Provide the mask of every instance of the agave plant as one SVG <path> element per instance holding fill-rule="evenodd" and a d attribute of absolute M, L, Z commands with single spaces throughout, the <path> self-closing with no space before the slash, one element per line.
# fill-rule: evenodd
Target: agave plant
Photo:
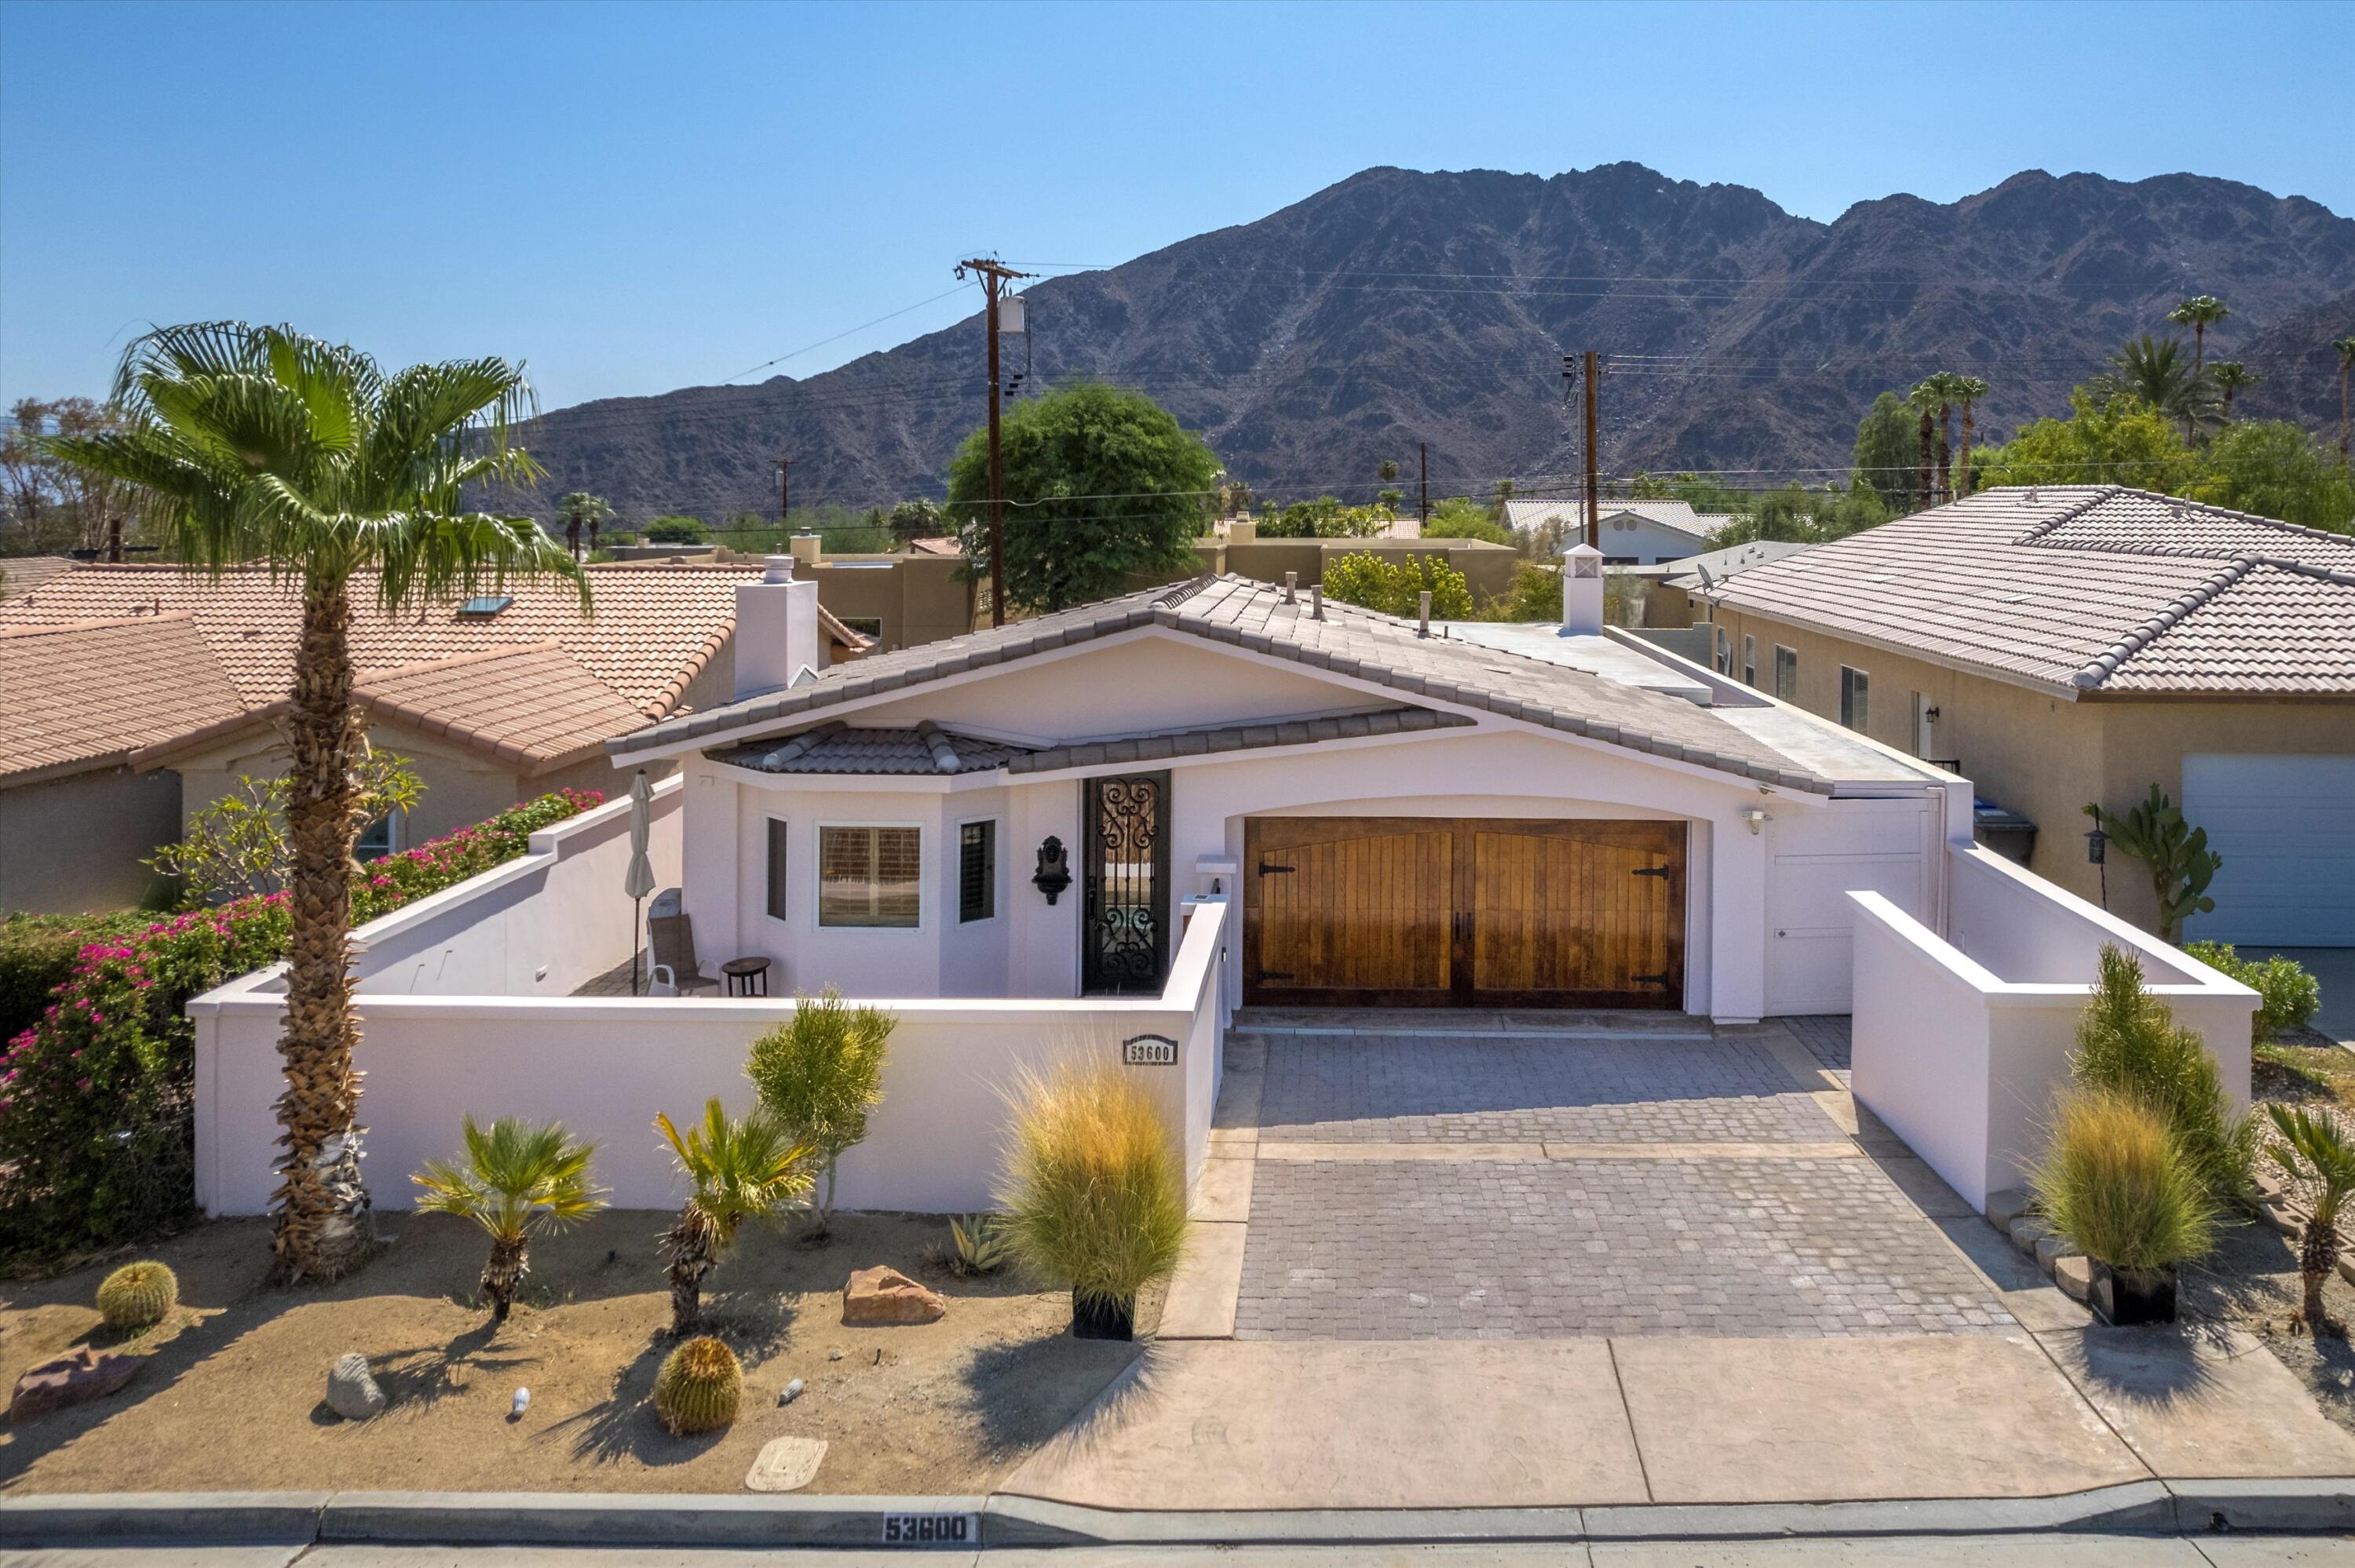
<path fill-rule="evenodd" d="M 666 1115 L 656 1115 L 655 1123 L 694 1188 L 677 1222 L 663 1234 L 659 1244 L 672 1291 L 674 1335 L 689 1336 L 700 1322 L 700 1294 L 703 1282 L 730 1250 L 744 1220 L 767 1218 L 810 1191 L 812 1146 L 797 1141 L 779 1122 L 760 1109 L 740 1118 L 730 1118 L 716 1096 L 708 1102 L 704 1121 L 682 1134 Z"/>
<path fill-rule="evenodd" d="M 419 1188 L 418 1209 L 471 1218 L 489 1234 L 492 1247 L 479 1283 L 491 1302 L 494 1325 L 507 1319 L 515 1294 L 528 1271 L 527 1250 L 534 1232 L 558 1230 L 606 1206 L 589 1179 L 593 1145 L 573 1139 L 559 1121 L 536 1125 L 513 1118 L 499 1118 L 485 1130 L 469 1115 L 462 1122 L 464 1154 L 455 1161 L 431 1160 L 410 1179 Z"/>
<path fill-rule="evenodd" d="M 2337 1263 L 2341 1246 L 2336 1226 L 2340 1213 L 2355 1192 L 2355 1139 L 2335 1117 L 2275 1104 L 2266 1107 L 2282 1142 L 2270 1146 L 2273 1157 L 2289 1177 L 2306 1190 L 2313 1213 L 2304 1226 L 2299 1254 L 2304 1314 L 2309 1331 L 2318 1333 L 2328 1320 L 2323 1289 Z"/>

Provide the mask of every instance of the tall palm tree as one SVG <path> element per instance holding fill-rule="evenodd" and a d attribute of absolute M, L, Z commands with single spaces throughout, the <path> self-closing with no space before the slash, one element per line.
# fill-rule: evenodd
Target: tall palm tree
<path fill-rule="evenodd" d="M 744 1220 L 768 1217 L 807 1192 L 814 1183 L 810 1145 L 797 1142 L 780 1122 L 760 1108 L 740 1119 L 730 1119 L 716 1096 L 708 1102 L 705 1119 L 682 1134 L 664 1114 L 655 1119 L 693 1189 L 677 1219 L 658 1242 L 672 1290 L 674 1334 L 690 1334 L 699 1322 L 702 1281 L 722 1262 Z"/>
<path fill-rule="evenodd" d="M 2339 449 L 2343 461 L 2350 456 L 2349 384 L 2350 371 L 2355 371 L 2355 334 L 2333 342 L 2332 346 L 2339 356 L 2341 389 L 2341 427 Z"/>
<path fill-rule="evenodd" d="M 1933 377 L 1917 384 L 1908 395 L 1908 401 L 1919 411 L 1917 496 L 1920 509 L 1934 504 L 1934 475 L 1935 435 L 1935 411 L 1941 402 L 1942 395 Z"/>
<path fill-rule="evenodd" d="M 596 547 L 596 535 L 599 525 L 615 514 L 603 498 L 583 492 L 566 493 L 557 503 L 557 516 L 563 524 L 568 548 L 575 560 L 581 556 L 581 538 L 584 526 L 588 531 L 590 550 L 592 554 Z"/>
<path fill-rule="evenodd" d="M 2326 1322 L 2325 1287 L 2336 1266 L 2340 1246 L 2336 1223 L 2350 1198 L 2355 1198 L 2355 1139 L 2335 1117 L 2275 1104 L 2266 1107 L 2282 1142 L 2271 1145 L 2271 1154 L 2290 1178 L 2304 1188 L 2311 1204 L 2311 1216 L 2304 1224 L 2299 1257 L 2304 1296 L 2303 1309 L 2308 1331 L 2318 1336 Z"/>
<path fill-rule="evenodd" d="M 1939 493 L 1945 501 L 1952 501 L 1955 494 L 1952 472 L 1952 433 L 1954 405 L 1960 400 L 1962 384 L 1966 378 L 1955 373 L 1940 371 L 1929 377 L 1926 384 L 1934 388 L 1937 401 L 1938 431 L 1936 445 L 1936 461 Z"/>
<path fill-rule="evenodd" d="M 2223 422 L 2231 422 L 2232 400 L 2238 390 L 2256 384 L 2264 378 L 2261 375 L 2249 371 L 2242 362 L 2222 361 L 2210 371 L 2212 381 L 2222 396 L 2221 418 Z"/>
<path fill-rule="evenodd" d="M 2176 323 L 2193 325 L 2195 333 L 2195 356 L 2192 373 L 2196 378 L 2204 367 L 2204 334 L 2207 326 L 2226 318 L 2232 313 L 2222 301 L 2205 294 L 2182 301 L 2165 319 Z"/>
<path fill-rule="evenodd" d="M 534 1232 L 559 1230 L 607 1206 L 589 1180 L 593 1146 L 574 1139 L 559 1122 L 535 1125 L 512 1118 L 500 1118 L 485 1130 L 468 1114 L 462 1122 L 465 1151 L 461 1160 L 430 1160 L 410 1179 L 420 1190 L 416 1205 L 421 1211 L 453 1214 L 475 1221 L 491 1237 L 491 1251 L 479 1282 L 491 1302 L 494 1325 L 506 1321 L 516 1291 L 528 1270 L 527 1249 Z"/>
<path fill-rule="evenodd" d="M 1967 496 L 1973 487 L 1970 462 L 1975 433 L 1974 405 L 1992 389 L 1986 379 L 1969 376 L 1957 376 L 1952 392 L 1962 407 L 1962 439 L 1959 461 L 1961 495 Z"/>
<path fill-rule="evenodd" d="M 520 366 L 495 358 L 422 365 L 387 374 L 368 355 L 282 328 L 217 322 L 155 330 L 126 349 L 112 393 L 125 422 L 113 431 L 48 440 L 54 455 L 123 482 L 135 492 L 146 530 L 188 569 L 218 578 L 230 566 L 259 561 L 298 588 L 302 612 L 287 721 L 292 753 L 286 815 L 293 853 L 285 1023 L 279 1046 L 288 1086 L 274 1107 L 285 1132 L 275 1202 L 274 1276 L 283 1282 L 337 1277 L 363 1260 L 374 1241 L 359 1161 L 349 942 L 352 846 L 366 811 L 355 772 L 366 745 L 348 637 L 356 586 L 388 610 L 470 595 L 515 575 L 564 576 L 589 592 L 577 565 L 528 518 L 463 510 L 464 485 L 527 481 L 539 471 L 508 435 L 535 402 Z"/>
<path fill-rule="evenodd" d="M 2091 385 L 2100 397 L 2132 396 L 2169 417 L 2185 420 L 2188 429 L 2213 412 L 2216 397 L 2213 387 L 2181 360 L 2179 339 L 2159 339 L 2146 334 L 2124 345 L 2112 358 L 2109 370 L 2095 377 Z"/>

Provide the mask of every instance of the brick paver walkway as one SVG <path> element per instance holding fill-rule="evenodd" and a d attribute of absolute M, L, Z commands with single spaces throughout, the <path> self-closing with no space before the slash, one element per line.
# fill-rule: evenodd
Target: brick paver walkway
<path fill-rule="evenodd" d="M 1852 1145 L 1759 1040 L 1567 1039 L 1267 1033 L 1257 1160 L 1235 1325 L 1237 1338 L 1382 1340 L 1700 1334 L 1756 1336 L 2017 1331 L 1987 1284 L 1870 1159 L 1824 1155 Z M 1722 1154 L 1625 1157 L 1662 1144 L 1750 1146 Z M 1618 1145 L 1614 1157 L 1548 1157 L 1545 1149 Z"/>

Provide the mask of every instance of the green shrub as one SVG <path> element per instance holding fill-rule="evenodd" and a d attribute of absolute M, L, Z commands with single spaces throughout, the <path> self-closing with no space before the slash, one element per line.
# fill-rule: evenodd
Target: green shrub
<path fill-rule="evenodd" d="M 709 530 L 701 519 L 682 515 L 664 515 L 651 519 L 644 531 L 647 542 L 658 544 L 700 544 L 709 541 Z"/>
<path fill-rule="evenodd" d="M 1145 1286 L 1174 1270 L 1188 1229 L 1183 1160 L 1152 1099 L 1135 1078 L 1108 1065 L 1082 1068 L 1066 1065 L 1048 1077 L 1027 1075 L 1015 1085 L 1012 1147 L 1000 1198 L 1007 1217 L 1004 1234 L 1011 1252 L 1038 1276 L 1085 1300 L 1131 1303 Z"/>
<path fill-rule="evenodd" d="M 689 1340 L 671 1351 L 659 1368 L 652 1393 L 657 1415 L 673 1435 L 687 1436 L 723 1429 L 736 1419 L 741 1402 L 743 1378 L 741 1364 L 726 1343 L 706 1335 Z"/>
<path fill-rule="evenodd" d="M 1532 562 L 1518 564 L 1505 593 L 1490 598 L 1478 611 L 1482 620 L 1522 622 L 1559 622 L 1563 612 L 1561 569 Z"/>
<path fill-rule="evenodd" d="M 2295 960 L 2277 954 L 2261 962 L 2239 958 L 2232 945 L 2198 941 L 2184 948 L 2185 953 L 2259 992 L 2262 1005 L 2252 1020 L 2253 1044 L 2263 1044 L 2285 1030 L 2305 1026 L 2320 1006 L 2319 981 Z"/>
<path fill-rule="evenodd" d="M 2197 1033 L 2177 1024 L 2169 1007 L 2147 993 L 2138 960 L 2114 946 L 2105 946 L 2100 956 L 2098 982 L 2078 1023 L 2072 1067 L 2076 1083 L 2083 1088 L 2133 1096 L 2165 1118 L 2209 1196 L 2219 1204 L 2242 1202 L 2251 1190 L 2251 1171 L 2256 1152 L 2257 1127 L 2250 1116 L 2234 1112 L 2213 1061 Z"/>
<path fill-rule="evenodd" d="M 865 1139 L 868 1112 L 882 1100 L 881 1077 L 895 1018 L 873 1007 L 848 1008 L 835 989 L 828 986 L 819 997 L 797 996 L 794 1019 L 755 1039 L 746 1069 L 762 1105 L 797 1141 L 812 1146 L 825 1161 L 824 1199 L 817 1214 L 819 1234 L 826 1232 L 833 1206 L 837 1162 L 841 1153 Z"/>
<path fill-rule="evenodd" d="M 2081 1089 L 2064 1093 L 2056 1104 L 2051 1139 L 2043 1160 L 2031 1173 L 2030 1189 L 2054 1229 L 2091 1258 L 2120 1269 L 2155 1268 L 2201 1257 L 2211 1251 L 2217 1211 L 2203 1181 L 2161 1110 L 2128 1092 Z"/>
<path fill-rule="evenodd" d="M 1431 516 L 1422 524 L 1422 536 L 1428 538 L 1465 538 L 1508 546 L 1518 543 L 1513 531 L 1494 518 L 1488 507 L 1464 496 L 1441 501 L 1433 507 Z"/>
<path fill-rule="evenodd" d="M 133 911 L 111 914 L 71 916 L 13 913 L 0 919 L 0 1040 L 12 1040 L 37 1022 L 50 1003 L 54 991 L 70 978 L 78 955 L 84 947 L 136 934 L 155 922 L 153 915 Z"/>
<path fill-rule="evenodd" d="M 1439 620 L 1467 620 L 1474 611 L 1466 577 L 1436 556 L 1402 556 L 1395 561 L 1371 552 L 1346 554 L 1326 564 L 1323 589 L 1332 599 L 1391 615 L 1412 619 L 1419 616 L 1419 594 L 1426 590 L 1433 593 L 1432 617 Z"/>
<path fill-rule="evenodd" d="M 171 1268 L 158 1261 L 137 1261 L 112 1270 L 97 1289 L 96 1304 L 106 1328 L 119 1334 L 142 1331 L 160 1324 L 178 1304 L 177 1281 Z"/>

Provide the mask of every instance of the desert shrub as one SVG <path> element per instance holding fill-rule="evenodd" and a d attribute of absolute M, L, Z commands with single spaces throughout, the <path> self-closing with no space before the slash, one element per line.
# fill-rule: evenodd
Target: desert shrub
<path fill-rule="evenodd" d="M 811 1146 L 799 1142 L 763 1107 L 738 1119 L 729 1118 L 719 1098 L 708 1099 L 704 1120 L 681 1132 L 666 1115 L 658 1113 L 655 1123 L 693 1187 L 677 1220 L 657 1239 L 673 1297 L 673 1332 L 684 1336 L 700 1322 L 702 1284 L 732 1248 L 744 1221 L 766 1219 L 811 1189 Z"/>
<path fill-rule="evenodd" d="M 2201 1174 L 2160 1109 L 2131 1093 L 2110 1089 L 2066 1091 L 2056 1103 L 2051 1139 L 2045 1156 L 2031 1173 L 2030 1189 L 2053 1228 L 2090 1257 L 2116 1268 L 2139 1269 L 2163 1266 L 2203 1256 L 2210 1251 L 2218 1212 Z"/>
<path fill-rule="evenodd" d="M 707 1336 L 691 1339 L 671 1351 L 659 1368 L 653 1391 L 653 1402 L 658 1416 L 673 1435 L 687 1436 L 721 1429 L 732 1424 L 740 1410 L 743 1385 L 742 1368 L 731 1350 L 720 1340 Z"/>
<path fill-rule="evenodd" d="M 2115 946 L 2105 946 L 2100 956 L 2098 982 L 2078 1022 L 2071 1068 L 2079 1087 L 2133 1096 L 2166 1118 L 2209 1196 L 2220 1204 L 2243 1202 L 2250 1189 L 2258 1130 L 2250 1116 L 2234 1113 L 2215 1065 L 2198 1033 L 2177 1023 L 2169 1007 L 2147 992 L 2139 961 Z"/>
<path fill-rule="evenodd" d="M 2261 1004 L 2252 1022 L 2253 1044 L 2264 1044 L 2285 1030 L 2304 1026 L 2320 1007 L 2319 981 L 2295 960 L 2277 954 L 2261 961 L 2240 959 L 2232 945 L 2198 941 L 2186 947 L 2184 952 L 2260 993 Z"/>
<path fill-rule="evenodd" d="M 852 1008 L 829 986 L 817 997 L 797 996 L 794 1018 L 756 1039 L 746 1069 L 763 1106 L 796 1140 L 815 1149 L 826 1165 L 823 1197 L 816 1214 L 818 1234 L 826 1234 L 834 1204 L 837 1163 L 841 1153 L 865 1139 L 868 1112 L 883 1099 L 881 1078 L 895 1018 L 869 1005 Z"/>
<path fill-rule="evenodd" d="M 1013 1255 L 1050 1284 L 1069 1287 L 1079 1299 L 1128 1304 L 1148 1284 L 1174 1269 L 1188 1228 L 1184 1167 L 1178 1147 L 1149 1095 L 1135 1078 L 1110 1065 L 1075 1066 L 1068 1063 L 1048 1076 L 1027 1075 L 1014 1086 L 1012 1145 L 999 1197 L 1007 1217 L 1004 1234 Z"/>
<path fill-rule="evenodd" d="M 1466 577 L 1435 556 L 1406 556 L 1393 561 L 1369 551 L 1342 555 L 1326 565 L 1323 585 L 1326 594 L 1339 600 L 1388 614 L 1412 619 L 1419 614 L 1419 593 L 1427 590 L 1432 593 L 1433 619 L 1467 620 L 1474 611 Z"/>
<path fill-rule="evenodd" d="M 195 907 L 239 896 L 279 891 L 291 882 L 293 856 L 284 812 L 289 781 L 283 775 L 269 778 L 240 777 L 227 794 L 191 816 L 178 842 L 164 845 L 144 864 L 179 887 L 183 907 Z M 363 820 L 371 821 L 414 807 L 423 787 L 406 758 L 387 751 L 372 751 L 361 759 L 355 773 Z"/>
<path fill-rule="evenodd" d="M 125 1265 L 110 1273 L 96 1292 L 96 1304 L 106 1328 L 117 1333 L 131 1333 L 151 1329 L 163 1321 L 178 1304 L 177 1280 L 170 1267 L 159 1262 L 145 1260 Z"/>
<path fill-rule="evenodd" d="M 85 940 L 37 1018 L 0 1048 L 0 1256 L 45 1256 L 155 1235 L 186 1222 L 192 1211 L 193 1030 L 185 1011 L 191 997 L 284 957 L 289 927 L 285 893 L 251 896 Z M 599 803 L 594 792 L 567 790 L 517 806 L 480 824 L 369 863 L 354 885 L 352 921 L 357 926 L 525 853 L 530 833 Z"/>
<path fill-rule="evenodd" d="M 1423 523 L 1421 532 L 1423 538 L 1466 538 L 1512 546 L 1518 542 L 1513 531 L 1494 518 L 1488 507 L 1464 496 L 1441 501 L 1433 505 L 1431 516 Z"/>
<path fill-rule="evenodd" d="M 683 515 L 665 515 L 651 519 L 644 531 L 646 542 L 657 544 L 699 544 L 707 542 L 709 536 L 709 529 L 700 519 Z"/>
<path fill-rule="evenodd" d="M 1489 598 L 1477 613 L 1482 620 L 1525 622 L 1559 622 L 1562 613 L 1562 590 L 1560 568 L 1528 561 L 1518 565 L 1505 593 Z"/>

